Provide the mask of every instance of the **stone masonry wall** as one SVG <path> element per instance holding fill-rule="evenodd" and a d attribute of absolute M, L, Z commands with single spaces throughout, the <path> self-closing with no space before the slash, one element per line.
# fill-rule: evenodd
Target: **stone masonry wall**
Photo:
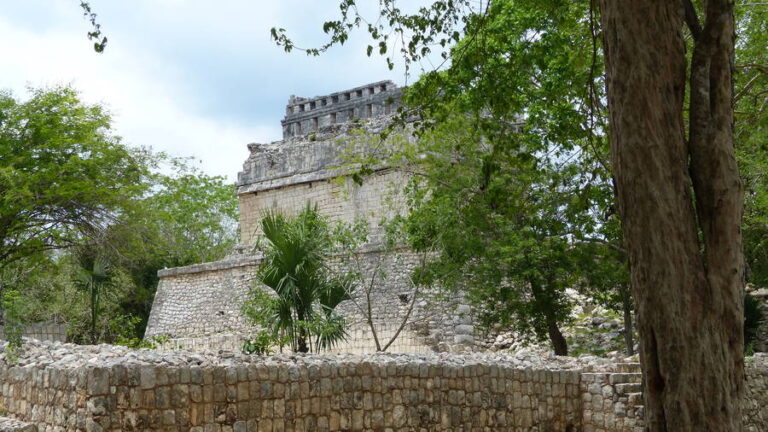
<path fill-rule="evenodd" d="M 506 431 L 528 431 L 538 424 L 541 431 L 574 431 L 580 420 L 579 374 L 572 363 L 561 362 L 535 369 L 531 361 L 515 358 L 453 356 L 375 355 L 366 357 L 342 356 L 215 357 L 199 354 L 133 351 L 112 347 L 59 347 L 37 355 L 36 359 L 0 370 L 0 407 L 13 417 L 38 424 L 40 430 L 128 431 L 133 430 L 215 432 L 246 431 L 408 431 L 417 430 L 440 431 L 469 430 Z"/>
<path fill-rule="evenodd" d="M 90 432 L 146 430 L 175 432 L 392 431 L 436 431 L 641 432 L 641 422 L 617 424 L 603 421 L 602 427 L 595 427 L 591 419 L 598 417 L 636 417 L 638 411 L 615 401 L 607 390 L 600 404 L 586 398 L 595 384 L 619 374 L 623 365 L 606 360 L 524 356 L 480 355 L 410 355 L 381 354 L 365 356 L 335 355 L 299 355 L 267 357 L 232 355 L 226 357 L 207 354 L 137 350 L 107 346 L 80 346 L 29 342 L 17 365 L 8 364 L 0 354 L 0 409 L 9 417 L 36 424 L 41 431 L 86 431 Z M 757 357 L 747 363 L 748 378 L 746 406 L 760 409 L 768 404 L 766 385 L 767 357 Z M 745 417 L 745 431 L 764 431 L 768 426 L 764 413 L 747 410 Z"/>
<path fill-rule="evenodd" d="M 67 328 L 66 324 L 62 324 L 51 322 L 42 322 L 38 323 L 27 324 L 23 326 L 22 333 L 23 337 L 45 341 L 66 342 Z M 5 340 L 5 330 L 4 326 L 0 325 L 0 340 Z"/>
<path fill-rule="evenodd" d="M 186 339 L 178 342 L 183 347 L 209 348 L 227 340 L 223 335 L 235 333 L 241 347 L 243 333 L 250 331 L 250 327 L 241 315 L 240 310 L 244 298 L 255 282 L 258 261 L 255 257 L 245 256 L 237 256 L 226 260 L 179 268 L 163 270 L 159 272 L 160 280 L 154 300 L 145 334 L 146 338 L 163 335 Z M 232 349 L 231 343 L 226 343 L 221 349 Z"/>
<path fill-rule="evenodd" d="M 351 89 L 322 96 L 310 98 L 291 96 L 287 105 L 285 118 L 281 121 L 284 139 L 315 133 L 322 128 L 359 119 L 365 119 L 394 113 L 398 106 L 402 91 L 392 81 L 380 81 Z"/>
<path fill-rule="evenodd" d="M 367 177 L 362 185 L 357 185 L 350 179 L 323 179 L 266 190 L 240 194 L 240 220 L 241 242 L 245 245 L 253 245 L 260 234 L 259 222 L 267 211 L 278 211 L 287 215 L 295 215 L 308 205 L 317 206 L 319 212 L 333 221 L 354 222 L 357 218 L 368 222 L 371 239 L 375 240 L 380 239 L 381 231 L 378 227 L 382 219 L 394 217 L 402 206 L 401 197 L 394 195 L 392 191 L 401 191 L 405 185 L 407 179 L 401 173 L 385 170 Z"/>
<path fill-rule="evenodd" d="M 241 255 L 223 261 L 160 271 L 161 279 L 150 316 L 145 337 L 150 338 L 162 335 L 171 337 L 163 344 L 163 348 L 182 348 L 200 351 L 205 349 L 239 351 L 245 338 L 250 337 L 255 330 L 240 313 L 243 300 L 256 283 L 255 277 L 260 261 L 256 256 Z M 402 250 L 387 253 L 369 249 L 354 260 L 363 274 L 370 275 L 376 268 L 385 276 L 376 279 L 371 295 L 373 308 L 372 321 L 383 346 L 395 335 L 403 321 L 407 319 L 407 323 L 388 350 L 392 352 L 422 353 L 436 351 L 461 351 L 474 349 L 474 331 L 467 306 L 461 304 L 460 299 L 450 301 L 426 292 L 419 292 L 414 300 L 408 277 L 418 260 L 417 254 Z M 353 300 L 346 301 L 338 306 L 338 311 L 347 318 L 349 339 L 330 351 L 338 353 L 370 353 L 376 350 L 370 327 L 361 308 L 365 308 L 364 294 L 361 289 Z M 412 313 L 407 314 L 412 303 Z"/>
<path fill-rule="evenodd" d="M 744 420 L 745 432 L 762 432 L 768 430 L 768 354 L 764 353 L 759 353 L 745 360 L 746 380 L 746 397 L 742 405 L 742 413 Z"/>
<path fill-rule="evenodd" d="M 613 371 L 581 373 L 581 394 L 583 410 L 582 420 L 583 432 L 644 432 L 644 405 L 642 389 L 642 376 L 639 363 L 626 363 L 618 365 Z M 762 432 L 768 430 L 768 410 L 765 405 L 768 401 L 768 355 L 762 353 L 746 358 L 746 396 L 742 403 L 742 413 L 745 432 Z"/>

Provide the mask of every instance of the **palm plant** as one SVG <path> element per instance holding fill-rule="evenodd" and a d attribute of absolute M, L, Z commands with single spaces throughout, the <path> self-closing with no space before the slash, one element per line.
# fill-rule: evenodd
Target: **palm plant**
<path fill-rule="evenodd" d="M 99 312 L 100 300 L 104 290 L 112 284 L 112 273 L 108 261 L 101 256 L 97 256 L 91 259 L 86 255 L 81 256 L 81 271 L 77 276 L 75 282 L 78 286 L 89 294 L 90 298 L 90 315 L 91 321 L 90 325 L 91 343 L 95 344 L 98 340 L 97 327 L 97 323 Z"/>
<path fill-rule="evenodd" d="M 336 305 L 349 298 L 352 286 L 351 278 L 334 274 L 328 267 L 327 263 L 333 243 L 327 223 L 314 208 L 307 206 L 296 218 L 288 218 L 279 214 L 272 213 L 265 215 L 261 222 L 262 231 L 267 242 L 264 260 L 258 274 L 259 281 L 273 292 L 267 296 L 259 286 L 255 288 L 244 310 L 254 323 L 266 328 L 277 345 L 289 344 L 293 352 L 308 352 L 331 348 L 346 338 L 344 318 L 335 312 Z"/>

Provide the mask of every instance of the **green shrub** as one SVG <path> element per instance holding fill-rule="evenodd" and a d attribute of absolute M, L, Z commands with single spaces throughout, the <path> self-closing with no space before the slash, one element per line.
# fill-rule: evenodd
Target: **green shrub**
<path fill-rule="evenodd" d="M 328 261 L 338 239 L 333 236 L 327 221 L 315 208 L 308 206 L 295 217 L 288 217 L 278 214 L 268 214 L 263 217 L 261 224 L 265 240 L 264 260 L 257 274 L 260 284 L 253 288 L 243 307 L 243 312 L 255 326 L 262 328 L 271 340 L 270 346 L 289 346 L 293 352 L 307 352 L 328 349 L 347 338 L 344 318 L 335 312 L 336 305 L 349 298 L 354 286 L 349 275 L 340 275 L 330 271 Z M 265 346 L 256 344 L 261 349 Z"/>
<path fill-rule="evenodd" d="M 260 331 L 251 339 L 246 339 L 243 344 L 242 351 L 244 354 L 267 355 L 272 354 L 271 348 L 273 345 L 273 337 L 268 331 Z"/>

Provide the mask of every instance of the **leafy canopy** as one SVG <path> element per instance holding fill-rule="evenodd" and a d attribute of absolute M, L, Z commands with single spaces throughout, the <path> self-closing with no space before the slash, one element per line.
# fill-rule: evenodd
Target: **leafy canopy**
<path fill-rule="evenodd" d="M 0 266 L 21 258 L 48 250 L 71 246 L 92 238 L 125 213 L 126 207 L 147 191 L 147 153 L 124 146 L 110 130 L 111 118 L 102 106 L 84 104 L 79 99 L 76 91 L 67 86 L 48 89 L 32 89 L 29 100 L 21 102 L 8 93 L 0 93 Z"/>
<path fill-rule="evenodd" d="M 143 334 L 157 284 L 157 270 L 223 258 L 237 242 L 237 200 L 232 186 L 224 178 L 206 175 L 188 164 L 186 160 L 124 145 L 111 129 L 111 118 L 102 106 L 82 103 L 76 91 L 66 86 L 47 89 L 32 89 L 27 101 L 19 101 L 8 92 L 0 94 L 0 293 L 5 290 L 18 291 L 24 316 L 31 320 L 66 321 L 69 325 L 72 340 L 87 341 L 97 332 L 99 340 L 114 342 L 119 337 L 140 338 Z M 115 283 L 98 290 L 98 332 L 93 331 L 94 324 L 87 301 L 80 301 L 82 293 L 73 287 L 82 269 L 93 270 L 93 265 L 79 266 L 80 259 L 98 254 L 113 271 Z M 53 249 L 65 249 L 54 254 Z"/>

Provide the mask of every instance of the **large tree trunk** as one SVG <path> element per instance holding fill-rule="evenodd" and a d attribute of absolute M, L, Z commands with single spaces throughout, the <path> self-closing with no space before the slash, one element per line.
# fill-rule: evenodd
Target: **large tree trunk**
<path fill-rule="evenodd" d="M 743 265 L 740 227 L 742 195 L 733 149 L 731 63 L 733 48 L 733 15 L 727 0 L 708 0 L 704 28 L 696 32 L 695 15 L 687 17 L 696 37 L 692 68 L 689 143 L 685 139 L 684 107 L 687 64 L 682 29 L 686 4 L 680 1 L 644 0 L 601 0 L 613 165 L 624 237 L 629 255 L 644 378 L 647 427 L 651 431 L 741 431 L 740 401 L 744 387 L 742 318 Z"/>

